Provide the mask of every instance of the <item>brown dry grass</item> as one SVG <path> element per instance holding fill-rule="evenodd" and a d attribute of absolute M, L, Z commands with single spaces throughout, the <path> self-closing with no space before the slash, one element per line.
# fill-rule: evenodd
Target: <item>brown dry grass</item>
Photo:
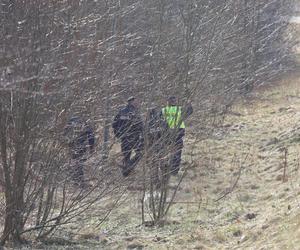
<path fill-rule="evenodd" d="M 74 248 L 85 249 L 216 249 L 299 249 L 300 237 L 299 211 L 300 177 L 299 169 L 300 165 L 300 79 L 299 74 L 295 74 L 283 80 L 274 88 L 259 89 L 252 99 L 242 100 L 233 108 L 233 113 L 226 118 L 224 126 L 210 139 L 198 143 L 196 149 L 191 152 L 192 141 L 187 139 L 184 157 L 184 162 L 195 161 L 195 166 L 189 172 L 181 187 L 165 227 L 148 228 L 140 225 L 141 220 L 140 216 L 139 195 L 137 191 L 130 191 L 122 200 L 120 207 L 97 229 L 92 226 L 98 223 L 95 218 L 88 223 L 83 223 L 79 220 L 74 224 L 58 232 L 62 237 L 67 230 L 69 239 L 81 243 Z M 288 156 L 286 160 L 287 182 L 282 180 L 285 159 L 283 148 L 288 148 Z M 239 180 L 234 190 L 218 202 L 216 200 L 230 190 L 239 175 L 242 169 Z M 95 209 L 94 213 L 99 214 L 100 210 Z M 52 249 L 60 248 L 54 245 Z M 242 116 L 233 115 L 238 113 Z"/>
<path fill-rule="evenodd" d="M 236 249 L 299 249 L 299 213 L 300 175 L 299 171 L 300 157 L 300 76 L 296 74 L 285 79 L 274 88 L 260 89 L 251 100 L 242 101 L 234 107 L 233 114 L 227 117 L 223 128 L 212 138 L 197 144 L 196 150 L 190 153 L 191 141 L 186 141 L 185 161 L 195 160 L 196 165 L 189 172 L 181 187 L 175 204 L 171 210 L 169 221 L 165 227 L 149 228 L 140 226 L 140 216 L 139 197 L 137 192 L 129 193 L 118 210 L 95 232 L 88 227 L 77 228 L 78 235 L 87 235 L 100 249 Z M 242 169 L 239 181 L 233 191 L 218 202 L 214 202 L 231 188 Z M 286 160 L 287 181 L 282 181 L 283 169 L 285 162 L 283 147 L 288 149 L 288 156 Z M 241 116 L 233 115 L 240 112 Z"/>

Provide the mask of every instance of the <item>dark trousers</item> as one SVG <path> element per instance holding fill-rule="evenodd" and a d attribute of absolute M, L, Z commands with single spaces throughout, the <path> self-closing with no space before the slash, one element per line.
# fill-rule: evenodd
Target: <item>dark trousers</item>
<path fill-rule="evenodd" d="M 77 185 L 79 185 L 79 186 L 84 184 L 84 164 L 86 160 L 84 151 L 80 152 L 76 152 L 73 150 L 71 157 L 71 167 L 70 172 L 72 181 Z"/>
<path fill-rule="evenodd" d="M 146 136 L 148 136 L 148 148 L 149 152 L 148 154 L 147 165 L 151 167 L 150 172 L 151 183 L 157 186 L 160 184 L 159 171 L 159 169 L 164 170 L 164 163 L 165 149 L 166 142 L 164 137 L 163 137 L 161 133 L 150 133 Z"/>
<path fill-rule="evenodd" d="M 142 157 L 143 145 L 143 141 L 139 138 L 141 137 L 125 137 L 121 139 L 121 148 L 123 156 L 123 168 L 126 169 L 130 168 L 136 165 L 141 158 Z M 131 159 L 131 155 L 133 151 L 135 152 L 135 156 Z"/>
<path fill-rule="evenodd" d="M 171 146 L 171 155 L 170 162 L 171 172 L 175 174 L 179 172 L 181 160 L 183 145 L 183 140 L 185 133 L 185 129 L 180 128 L 175 130 L 175 129 L 170 131 L 169 143 Z"/>

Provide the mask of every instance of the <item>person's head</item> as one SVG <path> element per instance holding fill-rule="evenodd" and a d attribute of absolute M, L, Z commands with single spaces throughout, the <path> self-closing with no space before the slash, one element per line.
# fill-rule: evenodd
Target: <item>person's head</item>
<path fill-rule="evenodd" d="M 152 107 L 151 109 L 150 107 L 149 113 L 149 117 L 150 119 L 154 119 L 157 118 L 157 117 L 159 113 L 158 109 L 156 108 L 158 107 Z"/>
<path fill-rule="evenodd" d="M 138 100 L 134 97 L 132 96 L 127 99 L 128 105 L 131 105 L 135 107 L 136 109 L 138 106 Z"/>
<path fill-rule="evenodd" d="M 82 124 L 83 121 L 82 120 L 79 116 L 75 115 L 71 117 L 68 122 L 70 126 L 71 125 L 74 126 L 75 125 Z"/>
<path fill-rule="evenodd" d="M 169 106 L 173 106 L 177 105 L 177 100 L 176 96 L 172 96 L 168 97 L 168 104 Z"/>
<path fill-rule="evenodd" d="M 79 116 L 72 116 L 69 120 L 69 122 L 74 123 L 81 121 L 80 120 Z"/>

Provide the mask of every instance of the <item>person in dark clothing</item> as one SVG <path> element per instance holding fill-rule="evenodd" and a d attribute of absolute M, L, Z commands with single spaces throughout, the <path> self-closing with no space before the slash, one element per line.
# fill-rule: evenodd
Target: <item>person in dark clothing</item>
<path fill-rule="evenodd" d="M 158 150 L 160 149 L 162 145 L 161 141 L 162 137 L 165 133 L 167 129 L 167 124 L 164 119 L 161 112 L 156 108 L 151 108 L 147 119 L 148 123 L 147 132 L 149 143 L 152 146 Z"/>
<path fill-rule="evenodd" d="M 121 149 L 123 156 L 122 173 L 125 177 L 129 175 L 141 158 L 144 144 L 143 137 L 143 133 L 144 127 L 142 119 L 139 113 L 137 100 L 133 97 L 128 98 L 128 102 L 127 106 L 121 109 L 115 117 L 112 124 L 113 130 L 115 135 L 121 142 Z M 135 152 L 135 155 L 132 159 L 131 156 L 133 151 Z"/>
<path fill-rule="evenodd" d="M 172 156 L 170 160 L 171 174 L 176 175 L 180 168 L 181 158 L 183 146 L 183 140 L 185 133 L 185 125 L 184 121 L 193 113 L 193 109 L 191 104 L 190 104 L 183 108 L 177 104 L 178 102 L 176 96 L 172 96 L 168 98 L 168 105 L 162 109 L 161 113 L 168 126 L 168 144 L 172 146 L 172 150 L 173 152 Z"/>
<path fill-rule="evenodd" d="M 95 138 L 93 130 L 87 123 L 83 122 L 80 118 L 76 116 L 71 118 L 66 125 L 64 134 L 67 139 L 69 148 L 70 158 L 71 156 L 72 167 L 71 171 L 72 179 L 77 186 L 83 187 L 85 186 L 84 173 L 84 163 L 87 159 L 87 155 L 88 147 L 91 154 L 94 149 L 95 142 Z"/>
<path fill-rule="evenodd" d="M 157 189 L 160 185 L 159 172 L 160 167 L 162 171 L 163 164 L 163 160 L 165 152 L 164 149 L 165 149 L 167 125 L 163 118 L 162 114 L 158 108 L 151 108 L 148 113 L 146 130 L 145 134 L 147 139 L 148 159 L 149 166 L 151 166 L 151 181 Z"/>

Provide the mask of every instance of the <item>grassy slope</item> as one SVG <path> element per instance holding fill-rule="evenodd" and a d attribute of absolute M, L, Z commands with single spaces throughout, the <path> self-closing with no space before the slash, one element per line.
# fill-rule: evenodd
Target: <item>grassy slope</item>
<path fill-rule="evenodd" d="M 140 220 L 138 198 L 130 195 L 122 205 L 98 231 L 86 227 L 79 229 L 77 239 L 89 239 L 88 248 L 117 249 L 129 248 L 134 249 L 284 249 L 299 249 L 300 237 L 299 193 L 300 179 L 299 167 L 300 163 L 300 80 L 296 76 L 284 81 L 275 88 L 262 91 L 250 100 L 241 102 L 234 109 L 233 115 L 228 116 L 222 129 L 212 139 L 201 142 L 185 160 L 188 161 L 192 156 L 198 165 L 190 171 L 181 188 L 177 200 L 177 204 L 172 208 L 169 225 L 162 228 L 147 228 L 139 226 Z M 287 181 L 282 180 L 284 161 L 284 152 L 282 148 L 288 148 L 287 167 Z M 241 169 L 240 178 L 234 190 L 218 202 L 214 202 L 234 184 L 239 175 Z M 249 219 L 249 214 L 256 218 Z M 205 157 L 200 156 L 206 151 Z M 96 238 L 96 241 L 89 241 Z"/>
<path fill-rule="evenodd" d="M 235 168 L 232 159 L 239 165 L 243 167 L 242 175 L 234 192 L 225 199 L 219 212 L 214 219 L 216 223 L 225 222 L 221 226 L 212 230 L 217 243 L 210 241 L 212 249 L 299 249 L 298 211 L 299 200 L 298 195 L 299 190 L 300 138 L 300 85 L 297 77 L 283 81 L 278 87 L 271 90 L 266 90 L 259 94 L 250 102 L 241 103 L 234 109 L 243 116 L 229 116 L 226 121 L 229 131 L 217 141 L 212 142 L 215 146 L 214 155 L 221 159 L 220 167 L 215 182 L 216 186 L 223 181 L 225 186 L 229 178 L 219 179 L 225 176 L 230 176 L 230 172 Z M 288 148 L 287 167 L 288 177 L 286 183 L 282 179 L 284 162 L 285 160 L 283 148 Z M 250 213 L 255 214 L 255 219 L 249 219 L 245 217 Z"/>
<path fill-rule="evenodd" d="M 213 138 L 199 143 L 191 150 L 193 144 L 190 139 L 186 143 L 187 150 L 190 154 L 185 153 L 185 161 L 195 160 L 197 166 L 190 170 L 179 191 L 177 202 L 172 208 L 169 218 L 169 224 L 162 228 L 146 228 L 140 225 L 139 193 L 129 192 L 121 205 L 98 230 L 88 226 L 79 219 L 77 223 L 68 227 L 68 239 L 82 243 L 78 245 L 68 245 L 67 249 L 211 249 L 299 249 L 300 241 L 300 215 L 299 211 L 300 177 L 299 169 L 300 163 L 300 76 L 294 76 L 280 83 L 277 87 L 265 90 L 261 90 L 250 100 L 242 101 L 234 107 L 232 114 L 227 117 L 224 126 L 217 132 Z M 287 167 L 287 178 L 284 182 L 282 177 L 285 158 L 283 148 L 288 148 Z M 233 186 L 238 177 L 239 180 L 234 190 L 218 202 L 215 201 Z M 53 245 L 51 249 L 66 249 L 66 246 L 60 247 Z M 95 214 L 101 214 L 100 210 L 94 210 Z M 89 224 L 98 224 L 94 220 Z"/>

